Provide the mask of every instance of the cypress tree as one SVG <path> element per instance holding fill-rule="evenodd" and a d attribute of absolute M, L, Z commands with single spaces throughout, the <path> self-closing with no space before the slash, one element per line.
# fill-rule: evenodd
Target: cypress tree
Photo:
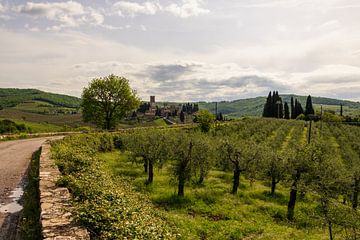
<path fill-rule="evenodd" d="M 270 117 L 276 117 L 276 105 L 275 107 L 276 103 L 275 105 L 276 99 L 276 93 L 274 90 L 273 93 L 271 100 L 271 112 L 270 110 L 271 114 Z"/>
<path fill-rule="evenodd" d="M 266 100 L 266 102 L 264 106 L 263 113 L 263 117 L 271 117 L 272 115 L 271 110 L 272 112 L 272 98 L 271 91 L 270 91 Z"/>
<path fill-rule="evenodd" d="M 295 119 L 296 117 L 295 116 L 295 112 L 294 99 L 295 98 L 291 97 L 291 119 Z"/>
<path fill-rule="evenodd" d="M 314 110 L 312 103 L 312 100 L 310 94 L 307 98 L 305 111 L 305 115 L 313 114 L 315 113 Z"/>
<path fill-rule="evenodd" d="M 283 107 L 282 100 L 278 93 L 278 91 L 276 91 L 274 97 L 273 95 L 274 101 L 273 100 L 274 104 L 274 113 L 273 117 L 278 118 L 283 118 Z"/>
<path fill-rule="evenodd" d="M 343 112 L 342 108 L 342 104 L 340 104 L 340 116 L 342 116 Z M 0 109 L 1 109 L 1 108 L 0 107 Z"/>
<path fill-rule="evenodd" d="M 295 100 L 295 112 L 294 119 L 296 119 L 300 114 L 304 114 L 304 111 L 302 107 L 300 102 L 296 99 Z"/>
<path fill-rule="evenodd" d="M 185 121 L 185 116 L 183 111 L 181 111 L 180 114 L 180 120 L 183 124 Z"/>
<path fill-rule="evenodd" d="M 288 102 L 285 102 L 284 107 L 284 118 L 286 119 L 290 119 L 290 116 L 289 107 L 287 103 Z"/>

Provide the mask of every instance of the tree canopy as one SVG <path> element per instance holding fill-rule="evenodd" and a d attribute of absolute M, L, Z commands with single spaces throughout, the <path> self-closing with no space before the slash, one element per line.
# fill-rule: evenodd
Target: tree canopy
<path fill-rule="evenodd" d="M 128 113 L 136 109 L 139 105 L 140 101 L 136 94 L 135 90 L 131 89 L 129 82 L 126 78 L 117 76 L 112 74 L 102 78 L 96 78 L 92 80 L 87 88 L 84 88 L 82 95 L 82 104 L 83 118 L 85 122 L 94 122 L 99 127 L 106 129 L 111 129 L 115 128 L 117 123 Z"/>

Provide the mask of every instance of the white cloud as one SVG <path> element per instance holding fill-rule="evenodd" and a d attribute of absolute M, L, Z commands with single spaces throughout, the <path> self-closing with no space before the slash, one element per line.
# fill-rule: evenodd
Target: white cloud
<path fill-rule="evenodd" d="M 30 31 L 33 32 L 40 32 L 40 29 L 36 27 L 32 27 L 28 24 L 25 24 L 24 27 Z"/>
<path fill-rule="evenodd" d="M 117 13 L 121 16 L 127 16 L 134 17 L 140 14 L 149 15 L 154 15 L 160 12 L 166 12 L 171 14 L 177 17 L 184 18 L 206 14 L 210 12 L 209 10 L 202 7 L 204 4 L 203 0 L 182 0 L 182 4 L 173 3 L 166 6 L 161 5 L 158 1 L 147 1 L 143 3 L 138 3 L 126 1 L 120 1 L 113 4 L 113 11 Z"/>
<path fill-rule="evenodd" d="M 153 2 L 145 2 L 142 4 L 137 3 L 133 2 L 124 1 L 120 1 L 113 4 L 113 10 L 117 12 L 120 16 L 129 16 L 133 17 L 139 14 L 152 15 L 156 14 L 161 8 L 160 4 Z"/>
<path fill-rule="evenodd" d="M 42 17 L 55 22 L 59 23 L 59 25 L 55 25 L 47 28 L 57 30 L 67 27 L 78 27 L 81 25 L 101 25 L 104 21 L 104 16 L 92 8 L 88 7 L 85 8 L 82 4 L 72 1 L 68 1 L 66 2 L 52 2 L 40 3 L 28 2 L 24 5 L 21 5 L 14 7 L 15 11 L 22 14 L 26 14 L 31 16 L 35 18 L 40 18 Z"/>
<path fill-rule="evenodd" d="M 147 30 L 146 26 L 142 25 L 140 25 L 140 29 L 143 31 L 147 31 Z"/>
<path fill-rule="evenodd" d="M 176 4 L 172 4 L 166 7 L 165 6 L 165 11 L 167 11 L 172 14 L 178 17 L 185 18 L 202 15 L 202 14 L 206 14 L 210 12 L 209 10 L 202 7 L 204 1 L 200 0 L 183 0 L 183 4 L 181 5 Z"/>
<path fill-rule="evenodd" d="M 4 12 L 5 11 L 5 7 L 0 3 L 0 12 Z"/>

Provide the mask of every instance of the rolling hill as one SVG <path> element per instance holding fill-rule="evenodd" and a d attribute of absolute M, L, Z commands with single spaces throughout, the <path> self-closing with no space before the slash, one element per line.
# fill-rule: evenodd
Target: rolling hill
<path fill-rule="evenodd" d="M 49 123 L 61 126 L 67 125 L 70 126 L 80 126 L 84 125 L 81 118 L 80 105 L 81 99 L 76 97 L 46 92 L 35 89 L 16 89 L 12 88 L 8 89 L 0 88 L 0 104 L 4 109 L 0 111 L 0 118 L 16 119 L 39 123 Z M 224 101 L 218 102 L 218 111 L 229 117 L 235 118 L 245 116 L 261 116 L 266 97 L 257 97 L 255 98 L 242 99 L 231 101 Z M 324 110 L 331 110 L 339 113 L 341 103 L 343 106 L 344 115 L 356 116 L 360 115 L 360 103 L 350 101 L 320 97 L 312 97 L 315 110 L 320 110 L 321 104 Z M 292 95 L 281 95 L 283 101 L 289 103 L 292 96 L 300 101 L 305 108 L 306 96 Z M 207 109 L 213 112 L 215 111 L 215 102 L 198 102 L 200 109 Z M 182 103 L 166 102 L 158 102 L 158 105 L 162 106 L 165 104 L 169 105 Z"/>
<path fill-rule="evenodd" d="M 58 126 L 62 127 L 67 126 L 76 127 L 85 125 L 84 124 L 81 117 L 80 108 L 81 99 L 76 97 L 46 92 L 35 89 L 0 88 L 0 119 L 22 120 L 25 124 L 27 122 L 55 125 L 54 129 Z"/>
<path fill-rule="evenodd" d="M 230 117 L 255 116 L 261 116 L 262 114 L 264 104 L 266 100 L 266 97 L 257 97 L 255 98 L 242 99 L 231 101 L 224 101 L 218 102 L 218 111 Z M 320 97 L 312 97 L 313 104 L 316 111 L 320 111 L 320 108 L 322 105 L 324 110 L 331 110 L 339 113 L 341 104 L 343 105 L 343 109 L 344 115 L 356 116 L 360 115 L 360 102 L 355 102 L 344 100 Z M 300 101 L 304 108 L 306 104 L 306 100 L 307 96 L 291 95 L 281 95 L 283 102 L 288 102 L 290 105 L 290 100 L 292 96 Z M 215 102 L 199 102 L 200 109 L 207 109 L 213 112 L 215 111 Z"/>
<path fill-rule="evenodd" d="M 18 105 L 27 101 L 36 100 L 51 104 L 59 107 L 76 108 L 80 108 L 81 99 L 71 96 L 64 95 L 45 92 L 35 89 L 26 89 L 4 88 L 0 88 L 0 106 L 5 107 L 14 107 Z"/>

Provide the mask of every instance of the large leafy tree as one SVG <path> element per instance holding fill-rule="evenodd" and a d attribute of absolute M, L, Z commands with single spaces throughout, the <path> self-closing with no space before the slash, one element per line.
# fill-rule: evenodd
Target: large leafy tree
<path fill-rule="evenodd" d="M 197 116 L 196 117 L 196 122 L 199 123 L 199 126 L 202 132 L 209 132 L 215 119 L 215 116 L 207 110 L 200 110 Z"/>
<path fill-rule="evenodd" d="M 82 104 L 83 118 L 85 122 L 93 122 L 98 126 L 105 129 L 111 129 L 115 128 L 118 121 L 128 113 L 136 109 L 140 103 L 139 99 L 136 94 L 135 90 L 131 89 L 129 82 L 126 78 L 117 76 L 112 74 L 102 78 L 96 78 L 92 80 L 87 88 L 84 88 L 82 95 Z"/>

